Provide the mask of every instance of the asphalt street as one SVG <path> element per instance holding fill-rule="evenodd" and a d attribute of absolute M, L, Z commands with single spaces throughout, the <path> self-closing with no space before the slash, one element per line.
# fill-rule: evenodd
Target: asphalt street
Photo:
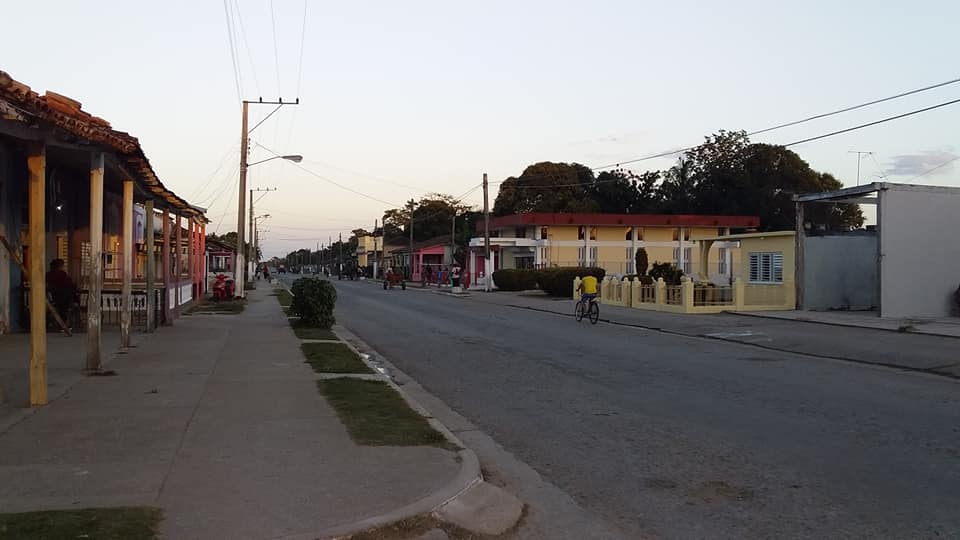
<path fill-rule="evenodd" d="M 386 291 L 370 284 L 335 281 L 339 292 L 336 318 L 436 396 L 625 538 L 732 538 L 755 537 L 830 538 L 927 538 L 960 536 L 960 394 L 957 380 L 790 353 L 753 346 L 602 323 L 594 326 L 563 316 L 421 291 Z M 849 335 L 798 322 L 791 329 L 794 341 L 831 350 L 831 340 L 869 340 L 875 331 L 851 330 Z M 924 350 L 927 336 L 883 334 L 884 349 Z M 756 332 L 763 322 L 744 319 Z"/>

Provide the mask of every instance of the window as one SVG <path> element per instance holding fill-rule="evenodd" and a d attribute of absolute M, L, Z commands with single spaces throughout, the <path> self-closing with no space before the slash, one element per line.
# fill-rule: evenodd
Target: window
<path fill-rule="evenodd" d="M 545 226 L 540 228 L 540 239 L 544 240 L 548 239 L 548 227 Z"/>
<path fill-rule="evenodd" d="M 581 266 L 585 266 L 586 264 L 586 259 L 585 257 L 586 253 L 586 249 L 583 247 L 579 247 L 578 250 L 578 261 Z"/>
<path fill-rule="evenodd" d="M 590 262 L 592 263 L 596 263 L 598 258 L 598 247 L 594 246 L 595 247 L 590 247 Z"/>
<path fill-rule="evenodd" d="M 782 275 L 783 269 L 783 257 L 782 252 L 751 252 L 749 255 L 749 281 L 753 283 L 782 283 L 783 279 Z"/>
<path fill-rule="evenodd" d="M 632 236 L 634 229 L 635 228 L 631 227 L 626 230 L 625 239 L 626 241 L 630 241 L 633 239 Z"/>
<path fill-rule="evenodd" d="M 546 265 L 549 261 L 549 255 L 548 248 L 544 247 L 540 247 L 539 249 L 540 255 L 540 260 L 542 265 Z"/>
<path fill-rule="evenodd" d="M 518 238 L 525 238 L 526 236 L 526 229 L 522 227 L 519 227 L 515 229 L 515 237 Z"/>
<path fill-rule="evenodd" d="M 597 240 L 598 229 L 596 226 L 592 226 L 591 228 L 590 226 L 590 240 Z"/>
<path fill-rule="evenodd" d="M 637 240 L 640 241 L 644 240 L 644 228 L 642 227 L 638 227 L 636 228 L 637 234 Z"/>
<path fill-rule="evenodd" d="M 585 238 L 586 231 L 585 230 L 585 226 L 579 226 L 578 229 L 578 240 L 584 240 Z"/>
<path fill-rule="evenodd" d="M 718 273 L 725 276 L 728 272 L 727 266 L 728 248 L 719 248 L 719 262 Z"/>
<path fill-rule="evenodd" d="M 685 228 L 683 229 L 684 233 L 684 240 L 689 242 L 690 238 L 690 230 L 689 228 Z M 679 233 L 680 229 L 673 229 L 673 241 L 679 241 Z"/>

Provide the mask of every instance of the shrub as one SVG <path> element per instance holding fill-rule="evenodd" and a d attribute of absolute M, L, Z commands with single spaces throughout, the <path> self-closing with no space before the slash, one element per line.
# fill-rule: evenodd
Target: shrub
<path fill-rule="evenodd" d="M 333 313 L 337 295 L 335 288 L 329 281 L 316 278 L 299 278 L 292 285 L 293 298 L 290 309 L 292 314 L 300 318 L 303 323 L 312 327 L 328 329 L 336 322 Z"/>
<path fill-rule="evenodd" d="M 645 276 L 649 267 L 647 251 L 642 247 L 637 249 L 635 256 L 636 273 L 641 276 Z"/>
<path fill-rule="evenodd" d="M 492 276 L 495 284 L 498 289 L 506 291 L 520 291 L 534 289 L 537 287 L 537 276 L 535 270 L 525 269 L 502 269 L 493 272 Z"/>
<path fill-rule="evenodd" d="M 683 274 L 682 270 L 671 263 L 662 263 L 654 262 L 649 274 L 654 281 L 662 277 L 667 285 L 679 285 Z"/>
<path fill-rule="evenodd" d="M 629 274 L 622 277 L 631 280 L 638 279 L 642 285 L 651 285 L 655 282 L 652 277 L 648 275 Z"/>
<path fill-rule="evenodd" d="M 536 272 L 537 282 L 541 290 L 552 296 L 569 297 L 573 296 L 573 280 L 577 277 L 584 277 L 590 274 L 600 280 L 604 279 L 605 271 L 603 268 L 591 267 L 559 267 L 555 268 L 546 269 Z"/>
<path fill-rule="evenodd" d="M 960 315 L 960 287 L 959 285 L 954 294 L 954 315 Z"/>

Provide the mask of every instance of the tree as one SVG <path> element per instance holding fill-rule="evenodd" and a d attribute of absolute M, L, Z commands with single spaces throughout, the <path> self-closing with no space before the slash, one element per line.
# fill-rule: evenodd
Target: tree
<path fill-rule="evenodd" d="M 208 233 L 205 237 L 209 240 L 213 239 L 222 243 L 228 246 L 236 248 L 237 242 L 237 234 L 235 231 L 231 231 L 218 236 L 216 233 Z M 244 253 L 250 253 L 251 244 L 248 240 L 245 244 L 246 249 Z M 259 259 L 262 254 L 262 249 L 258 246 L 257 258 Z"/>
<path fill-rule="evenodd" d="M 590 191 L 595 179 L 592 171 L 584 165 L 573 163 L 540 162 L 527 167 L 519 177 L 509 177 L 500 186 L 493 208 L 493 214 L 499 216 L 519 213 L 538 212 L 597 212 L 600 204 L 592 197 Z"/>
<path fill-rule="evenodd" d="M 411 211 L 413 218 L 413 231 L 414 241 L 421 241 L 450 234 L 452 222 L 455 213 L 458 217 L 458 231 L 460 228 L 460 215 L 465 214 L 470 210 L 471 206 L 463 203 L 450 195 L 437 193 L 433 193 L 425 196 L 418 201 L 409 201 L 406 207 L 387 210 L 384 214 L 384 228 L 386 235 L 386 241 L 401 239 L 409 239 L 409 231 Z"/>
<path fill-rule="evenodd" d="M 617 169 L 617 170 L 601 172 L 587 190 L 590 197 L 597 203 L 599 212 L 606 213 L 648 213 L 657 212 L 661 206 L 658 192 L 656 187 L 660 176 L 660 172 L 646 172 L 639 175 L 629 170 Z"/>

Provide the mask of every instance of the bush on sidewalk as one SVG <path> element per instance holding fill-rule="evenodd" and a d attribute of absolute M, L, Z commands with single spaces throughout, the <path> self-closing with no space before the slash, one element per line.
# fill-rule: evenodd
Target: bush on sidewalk
<path fill-rule="evenodd" d="M 300 278 L 295 281 L 292 287 L 293 297 L 291 305 L 291 313 L 299 318 L 305 324 L 313 327 L 327 329 L 331 328 L 335 321 L 333 313 L 337 297 L 336 289 L 329 281 L 315 278 Z"/>
<path fill-rule="evenodd" d="M 573 293 L 573 280 L 577 277 L 583 277 L 590 275 L 602 280 L 605 275 L 605 269 L 597 267 L 560 267 L 541 270 L 536 273 L 539 288 L 549 295 L 554 296 L 567 297 L 571 297 Z"/>
<path fill-rule="evenodd" d="M 493 272 L 492 276 L 497 289 L 507 291 L 518 291 L 529 290 L 537 288 L 537 276 L 535 271 L 530 269 L 502 269 Z"/>

